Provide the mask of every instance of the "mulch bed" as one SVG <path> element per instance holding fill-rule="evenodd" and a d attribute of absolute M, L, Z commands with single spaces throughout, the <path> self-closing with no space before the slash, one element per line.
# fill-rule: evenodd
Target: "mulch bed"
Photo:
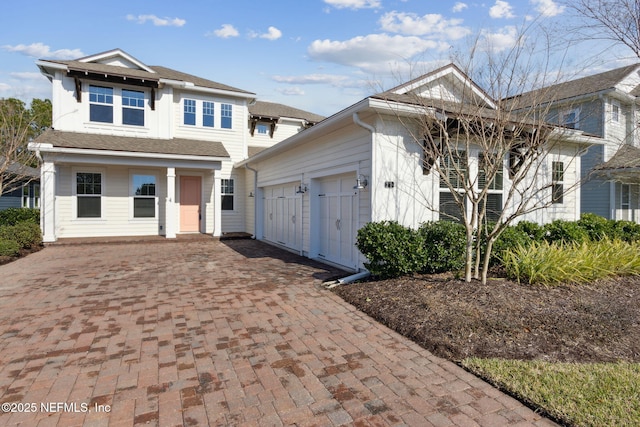
<path fill-rule="evenodd" d="M 567 285 L 554 288 L 522 284 L 501 278 L 491 278 L 486 286 L 477 281 L 468 282 L 446 275 L 418 275 L 396 279 L 365 282 L 339 286 L 333 290 L 345 300 L 382 323 L 413 340 L 436 355 L 455 361 L 470 357 L 515 359 L 526 360 L 536 359 L 565 362 L 608 362 L 617 361 L 640 362 L 640 277 L 628 277 L 594 283 L 588 286 Z"/>

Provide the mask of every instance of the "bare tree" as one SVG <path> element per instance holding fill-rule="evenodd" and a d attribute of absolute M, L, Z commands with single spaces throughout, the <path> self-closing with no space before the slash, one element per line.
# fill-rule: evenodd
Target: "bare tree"
<path fill-rule="evenodd" d="M 7 99 L 0 99 L 0 195 L 17 189 L 34 178 L 30 170 L 38 164 L 35 154 L 27 149 L 27 143 L 45 130 L 51 123 L 51 104 L 49 100 L 34 99 L 29 110 L 23 102 L 14 98 Z"/>
<path fill-rule="evenodd" d="M 640 58 L 640 0 L 577 0 L 566 3 L 567 7 L 575 11 L 578 16 L 582 17 L 586 25 L 579 27 L 580 32 L 586 37 L 607 40 L 623 44 L 632 50 L 636 56 Z"/>
<path fill-rule="evenodd" d="M 580 180 L 568 181 L 565 174 L 570 169 L 575 172 L 579 156 L 589 138 L 583 136 L 582 132 L 557 125 L 560 119 L 553 109 L 553 92 L 545 89 L 524 92 L 532 87 L 547 87 L 550 83 L 547 63 L 532 60 L 522 42 L 518 43 L 511 51 L 500 53 L 487 49 L 473 49 L 462 67 L 457 69 L 462 77 L 475 76 L 489 91 L 477 87 L 470 78 L 455 97 L 432 88 L 428 97 L 424 95 L 425 91 L 391 90 L 380 95 L 397 111 L 402 111 L 396 118 L 414 141 L 423 147 L 423 175 L 434 174 L 441 190 L 438 205 L 426 199 L 425 205 L 438 212 L 440 219 L 455 219 L 464 225 L 466 232 L 465 263 L 465 280 L 470 281 L 474 276 L 486 283 L 493 244 L 507 226 L 528 215 L 556 204 L 577 188 Z M 410 115 L 398 105 L 412 105 Z M 448 206 L 442 201 L 445 195 L 447 199 Z"/>

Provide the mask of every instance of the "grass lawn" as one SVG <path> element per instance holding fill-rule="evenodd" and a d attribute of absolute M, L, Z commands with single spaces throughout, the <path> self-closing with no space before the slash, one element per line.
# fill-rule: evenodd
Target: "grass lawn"
<path fill-rule="evenodd" d="M 514 396 L 535 407 L 542 408 L 554 418 L 579 426 L 640 426 L 640 363 L 559 363 L 540 361 L 528 361 L 493 359 L 469 358 L 462 361 L 463 366 Z"/>

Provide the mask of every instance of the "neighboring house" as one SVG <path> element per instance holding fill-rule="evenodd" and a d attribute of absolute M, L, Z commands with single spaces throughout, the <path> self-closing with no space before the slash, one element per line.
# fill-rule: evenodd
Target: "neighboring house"
<path fill-rule="evenodd" d="M 640 137 L 638 131 L 639 116 L 637 111 L 640 92 L 640 64 L 635 64 L 555 85 L 520 95 L 518 108 L 530 108 L 528 100 L 535 100 L 538 105 L 547 103 L 549 121 L 571 128 L 578 129 L 603 139 L 605 144 L 591 146 L 582 158 L 581 211 L 597 214 L 609 219 L 628 220 L 640 222 L 640 175 L 637 167 L 640 162 Z"/>
<path fill-rule="evenodd" d="M 237 168 L 246 167 L 250 173 L 245 182 L 254 181 L 255 205 L 253 212 L 248 210 L 246 228 L 258 238 L 298 252 L 303 255 L 329 262 L 354 270 L 362 268 L 364 259 L 355 246 L 357 230 L 370 221 L 395 220 L 406 226 L 417 227 L 423 222 L 454 217 L 449 190 L 441 185 L 438 175 L 427 170 L 421 142 L 412 135 L 405 119 L 431 111 L 435 119 L 454 125 L 455 115 L 469 103 L 469 111 L 482 111 L 489 117 L 496 112 L 496 103 L 461 71 L 453 65 L 449 65 L 391 90 L 362 100 L 304 131 L 237 164 Z M 576 186 L 580 177 L 580 153 L 587 145 L 598 141 L 578 131 L 555 128 L 551 135 L 558 141 L 551 156 L 545 157 L 534 183 L 548 200 L 554 199 L 553 189 L 568 189 Z M 557 197 L 549 207 L 531 213 L 522 219 L 545 222 L 560 218 L 570 220 L 579 219 L 579 191 Z M 503 180 L 492 188 L 489 202 L 498 210 L 511 208 L 504 205 L 503 193 L 510 184 L 508 170 L 510 166 L 505 158 Z M 557 165 L 562 166 L 563 183 L 553 182 Z M 434 109 L 424 109 L 416 105 L 416 99 L 421 99 Z M 472 149 L 467 158 L 479 158 L 479 149 Z"/>
<path fill-rule="evenodd" d="M 53 242 L 59 238 L 101 236 L 163 235 L 171 239 L 179 233 L 206 233 L 218 236 L 226 232 L 245 231 L 245 170 L 236 171 L 232 165 L 248 157 L 252 146 L 270 146 L 296 132 L 276 132 L 271 139 L 260 140 L 250 135 L 250 123 L 260 124 L 265 120 L 283 128 L 306 125 L 306 118 L 294 115 L 298 125 L 277 122 L 275 114 L 260 116 L 254 121 L 248 110 L 255 101 L 254 93 L 163 67 L 147 65 L 118 48 L 75 60 L 40 60 L 36 63 L 40 70 L 52 82 L 53 126 L 29 146 L 42 158 L 42 221 L 44 242 Z"/>
<path fill-rule="evenodd" d="M 17 180 L 11 179 L 10 190 L 3 192 L 0 196 L 0 211 L 10 208 L 40 208 L 40 182 L 39 184 L 40 173 L 39 169 L 14 163 L 7 167 L 6 174 L 14 177 L 20 177 Z"/>

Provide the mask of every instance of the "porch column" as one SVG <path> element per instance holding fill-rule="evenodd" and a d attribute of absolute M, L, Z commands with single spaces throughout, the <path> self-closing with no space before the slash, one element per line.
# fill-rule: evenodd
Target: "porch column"
<path fill-rule="evenodd" d="M 222 233 L 221 232 L 221 181 L 220 170 L 212 170 L 213 180 L 213 237 L 220 237 Z"/>
<path fill-rule="evenodd" d="M 176 176 L 174 167 L 167 167 L 167 191 L 165 205 L 165 238 L 176 238 L 176 232 L 177 228 L 176 219 L 175 196 L 176 198 L 175 180 Z"/>
<path fill-rule="evenodd" d="M 40 213 L 41 217 L 40 221 L 43 234 L 43 242 L 47 243 L 56 241 L 55 226 L 55 198 L 56 176 L 55 163 L 46 160 L 42 165 L 41 170 L 41 209 Z"/>

